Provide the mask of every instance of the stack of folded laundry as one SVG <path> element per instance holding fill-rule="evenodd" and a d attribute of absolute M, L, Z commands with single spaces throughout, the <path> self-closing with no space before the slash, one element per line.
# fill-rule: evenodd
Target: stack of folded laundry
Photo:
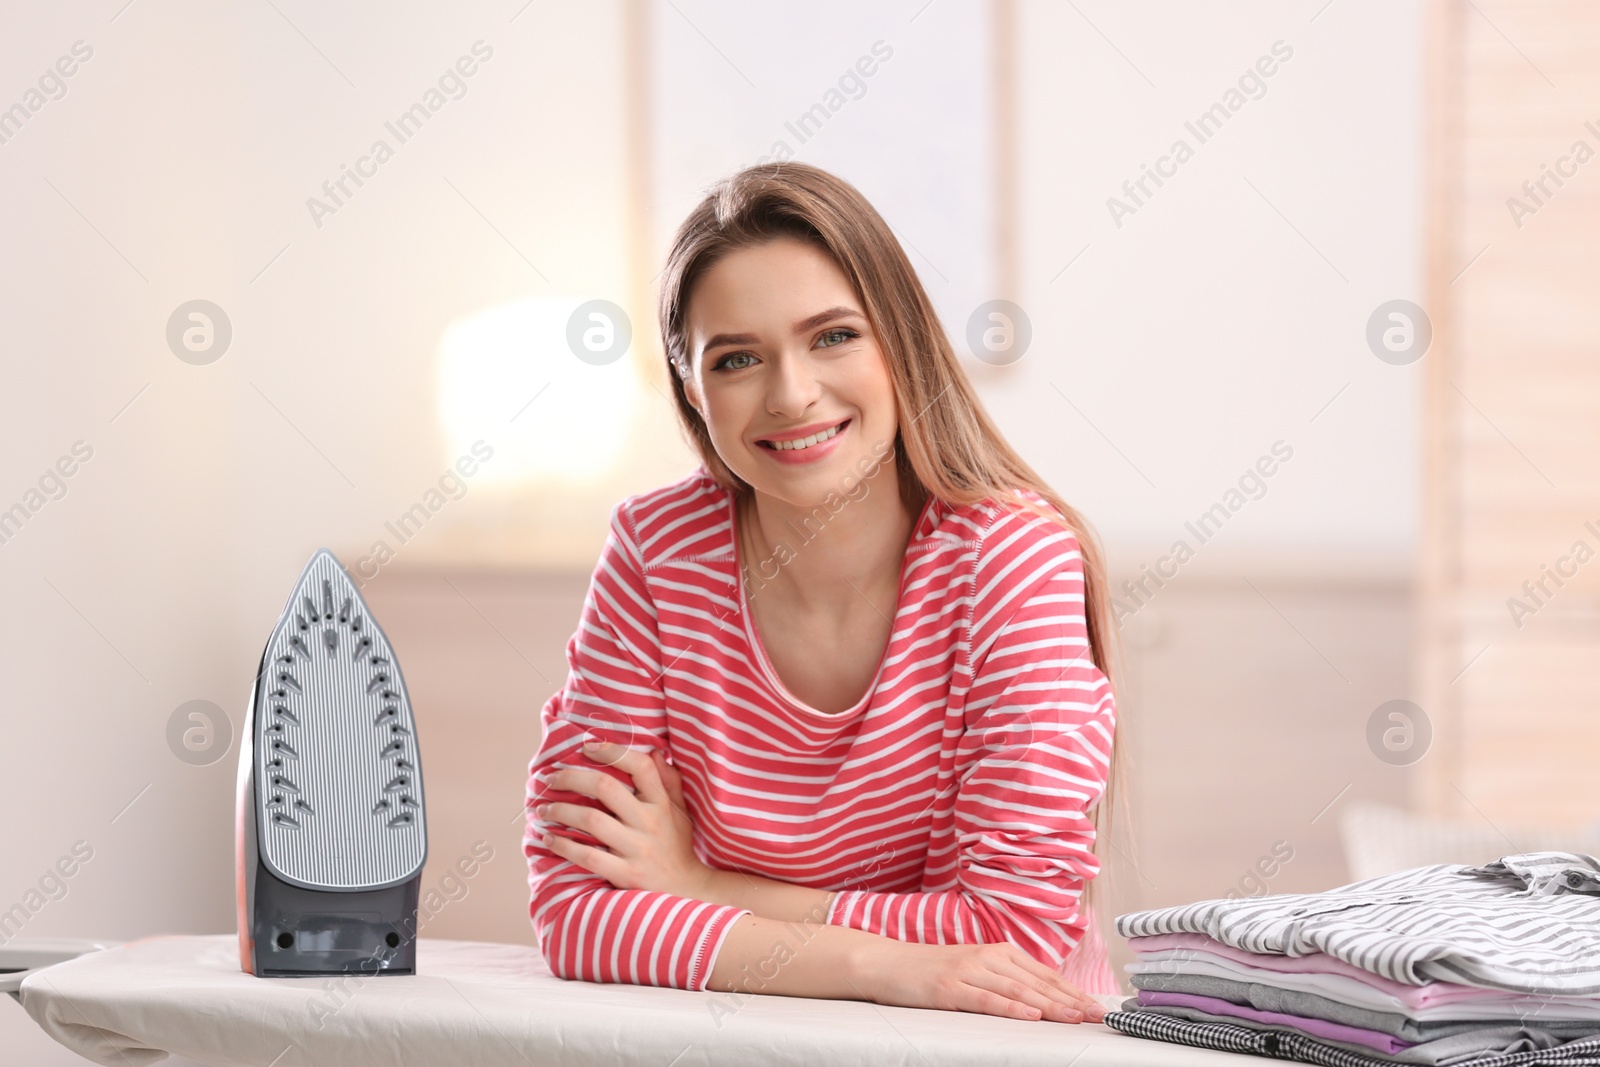
<path fill-rule="evenodd" d="M 1107 1025 L 1134 1036 L 1341 1067 L 1415 1063 L 1429 1067 L 1518 1067 L 1530 1064 L 1600 1065 L 1600 858 L 1576 852 L 1532 852 L 1506 856 L 1482 866 L 1446 864 L 1415 868 L 1318 893 L 1217 900 L 1121 915 L 1115 925 L 1138 956 L 1127 968 L 1138 995 L 1104 1017 Z"/>

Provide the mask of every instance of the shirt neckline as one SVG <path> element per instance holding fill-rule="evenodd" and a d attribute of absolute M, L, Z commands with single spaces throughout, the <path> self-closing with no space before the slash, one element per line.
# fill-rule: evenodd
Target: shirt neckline
<path fill-rule="evenodd" d="M 818 721 L 841 722 L 857 716 L 872 702 L 881 681 L 891 651 L 899 634 L 900 609 L 905 598 L 908 566 L 912 552 L 925 535 L 924 527 L 936 499 L 933 493 L 928 494 L 902 557 L 895 606 L 889 636 L 873 677 L 860 700 L 850 708 L 838 713 L 823 712 L 798 699 L 781 680 L 770 660 L 755 625 L 746 594 L 737 526 L 736 494 L 728 490 L 726 508 L 739 607 L 747 643 L 772 692 L 792 709 Z"/>

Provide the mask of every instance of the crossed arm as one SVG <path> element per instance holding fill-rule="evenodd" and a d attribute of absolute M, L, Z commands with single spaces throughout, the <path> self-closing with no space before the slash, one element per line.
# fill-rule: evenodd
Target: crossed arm
<path fill-rule="evenodd" d="M 547 788 L 575 793 L 599 802 L 600 808 L 565 801 L 536 804 L 535 815 L 544 821 L 576 828 L 606 847 L 601 848 L 547 831 L 540 840 L 547 849 L 606 879 L 614 887 L 656 890 L 709 903 L 743 909 L 767 920 L 825 922 L 833 892 L 797 885 L 751 873 L 719 869 L 703 864 L 692 850 L 693 828 L 683 796 L 681 776 L 658 755 L 603 742 L 583 752 L 596 764 L 617 769 L 633 781 L 631 789 L 615 776 L 594 768 L 564 767 L 545 776 Z"/>
<path fill-rule="evenodd" d="M 799 886 L 755 874 L 707 867 L 694 858 L 678 773 L 656 755 L 603 743 L 588 753 L 592 759 L 630 775 L 633 789 L 598 769 L 566 768 L 550 773 L 547 783 L 598 800 L 609 810 L 557 802 L 538 805 L 535 813 L 549 822 L 568 820 L 607 847 L 597 848 L 549 832 L 541 839 L 546 848 L 606 877 L 616 889 L 647 883 L 662 892 L 745 911 L 727 928 L 703 987 L 709 991 L 777 994 L 832 999 L 855 999 L 1068 1022 L 1098 1021 L 1104 1011 L 1096 1001 L 1064 982 L 1057 973 L 1008 942 L 947 945 L 900 941 L 879 933 L 827 923 L 835 892 Z"/>

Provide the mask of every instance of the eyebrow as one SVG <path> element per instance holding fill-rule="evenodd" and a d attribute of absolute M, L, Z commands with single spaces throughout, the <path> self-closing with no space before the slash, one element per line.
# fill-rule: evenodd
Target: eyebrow
<path fill-rule="evenodd" d="M 812 315 L 794 324 L 793 332 L 797 334 L 807 332 L 829 322 L 845 317 L 860 317 L 861 313 L 856 309 L 844 306 L 835 306 Z M 710 338 L 701 349 L 702 354 L 720 346 L 756 344 L 760 342 L 760 338 L 753 334 L 741 334 L 719 333 Z"/>

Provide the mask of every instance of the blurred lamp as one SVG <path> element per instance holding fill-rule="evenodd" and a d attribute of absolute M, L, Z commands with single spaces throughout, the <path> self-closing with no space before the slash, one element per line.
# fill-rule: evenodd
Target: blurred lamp
<path fill-rule="evenodd" d="M 439 414 L 451 462 L 480 438 L 494 447 L 494 461 L 484 464 L 473 483 L 510 488 L 589 484 L 616 471 L 630 445 L 630 432 L 644 406 L 643 384 L 626 349 L 630 333 L 621 309 L 607 303 L 568 297 L 529 297 L 456 319 L 442 334 L 439 350 Z M 594 307 L 612 308 L 620 323 Z"/>

